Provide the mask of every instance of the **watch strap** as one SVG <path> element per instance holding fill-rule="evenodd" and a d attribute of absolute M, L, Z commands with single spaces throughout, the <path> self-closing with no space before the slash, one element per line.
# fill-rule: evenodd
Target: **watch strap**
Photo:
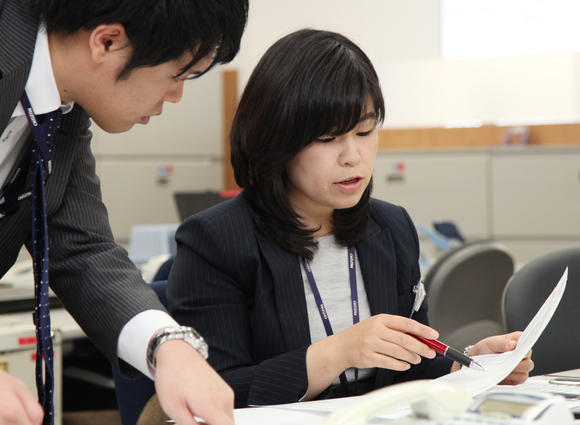
<path fill-rule="evenodd" d="M 200 353 L 204 359 L 208 359 L 208 348 L 207 344 L 203 338 L 194 328 L 186 326 L 180 326 L 178 327 L 166 328 L 161 331 L 152 337 L 147 348 L 147 364 L 153 377 L 156 366 L 156 355 L 157 351 L 162 344 L 168 341 L 175 340 L 182 340 L 187 343 Z"/>

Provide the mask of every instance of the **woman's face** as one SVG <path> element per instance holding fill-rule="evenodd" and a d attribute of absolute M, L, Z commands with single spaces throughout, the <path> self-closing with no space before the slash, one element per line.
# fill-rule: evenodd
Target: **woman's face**
<path fill-rule="evenodd" d="M 378 145 L 378 131 L 376 125 L 376 115 L 373 108 L 369 106 L 357 125 L 350 132 L 337 136 L 323 136 L 306 146 L 291 159 L 286 167 L 289 180 L 288 198 L 292 207 L 303 219 L 303 224 L 310 228 L 329 224 L 333 210 L 352 207 L 357 204 L 371 179 Z"/>

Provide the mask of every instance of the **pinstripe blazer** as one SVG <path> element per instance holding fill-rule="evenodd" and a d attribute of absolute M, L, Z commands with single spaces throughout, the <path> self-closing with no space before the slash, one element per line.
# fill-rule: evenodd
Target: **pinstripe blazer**
<path fill-rule="evenodd" d="M 170 312 L 181 324 L 194 325 L 208 341 L 210 348 L 209 362 L 235 390 L 236 407 L 294 402 L 303 396 L 307 388 L 306 351 L 311 342 L 303 282 L 298 257 L 281 248 L 257 229 L 252 218 L 248 200 L 242 195 L 189 218 L 177 231 L 178 251 L 169 279 L 168 298 Z M 381 313 L 410 315 L 414 297 L 412 287 L 420 278 L 418 264 L 418 239 L 412 223 L 404 208 L 372 199 L 371 214 L 365 236 L 356 247 L 372 316 Z M 447 359 L 424 360 L 404 373 L 378 369 L 371 388 L 379 388 L 395 382 L 440 376 L 448 372 L 451 364 Z M 425 304 L 414 318 L 427 324 Z M 332 396 L 345 395 L 339 391 Z"/>
<path fill-rule="evenodd" d="M 116 362 L 118 336 L 125 323 L 136 314 L 147 309 L 163 309 L 154 293 L 142 280 L 139 272 L 129 260 L 125 251 L 114 243 L 108 220 L 107 211 L 101 200 L 99 181 L 95 173 L 95 161 L 90 149 L 89 117 L 78 104 L 71 112 L 63 117 L 60 129 L 54 141 L 52 154 L 53 172 L 48 180 L 46 190 L 50 248 L 50 278 L 52 288 L 87 334 L 112 362 Z M 3 132 L 24 90 L 31 64 L 37 32 L 37 24 L 27 12 L 21 0 L 0 0 L 0 134 Z M 15 261 L 22 246 L 29 248 L 31 233 L 31 204 L 29 199 L 22 201 L 17 212 L 0 219 L 0 276 L 4 275 Z"/>

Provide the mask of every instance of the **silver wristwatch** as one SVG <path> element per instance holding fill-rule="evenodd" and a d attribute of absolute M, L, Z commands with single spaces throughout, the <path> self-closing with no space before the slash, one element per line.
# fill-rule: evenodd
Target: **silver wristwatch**
<path fill-rule="evenodd" d="M 199 352 L 204 359 L 208 359 L 208 346 L 203 338 L 194 328 L 185 326 L 178 326 L 180 327 L 169 328 L 165 329 L 153 337 L 150 341 L 147 350 L 147 363 L 150 373 L 154 375 L 156 364 L 156 353 L 161 344 L 171 340 L 183 340 Z"/>

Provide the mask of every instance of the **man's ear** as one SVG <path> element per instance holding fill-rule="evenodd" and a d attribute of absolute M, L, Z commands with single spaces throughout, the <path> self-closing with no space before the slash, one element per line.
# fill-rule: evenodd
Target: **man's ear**
<path fill-rule="evenodd" d="M 130 47 L 130 43 L 123 25 L 118 23 L 114 24 L 106 24 L 100 25 L 93 29 L 90 33 L 88 41 L 92 59 L 97 63 L 103 63 L 110 54 Z"/>

